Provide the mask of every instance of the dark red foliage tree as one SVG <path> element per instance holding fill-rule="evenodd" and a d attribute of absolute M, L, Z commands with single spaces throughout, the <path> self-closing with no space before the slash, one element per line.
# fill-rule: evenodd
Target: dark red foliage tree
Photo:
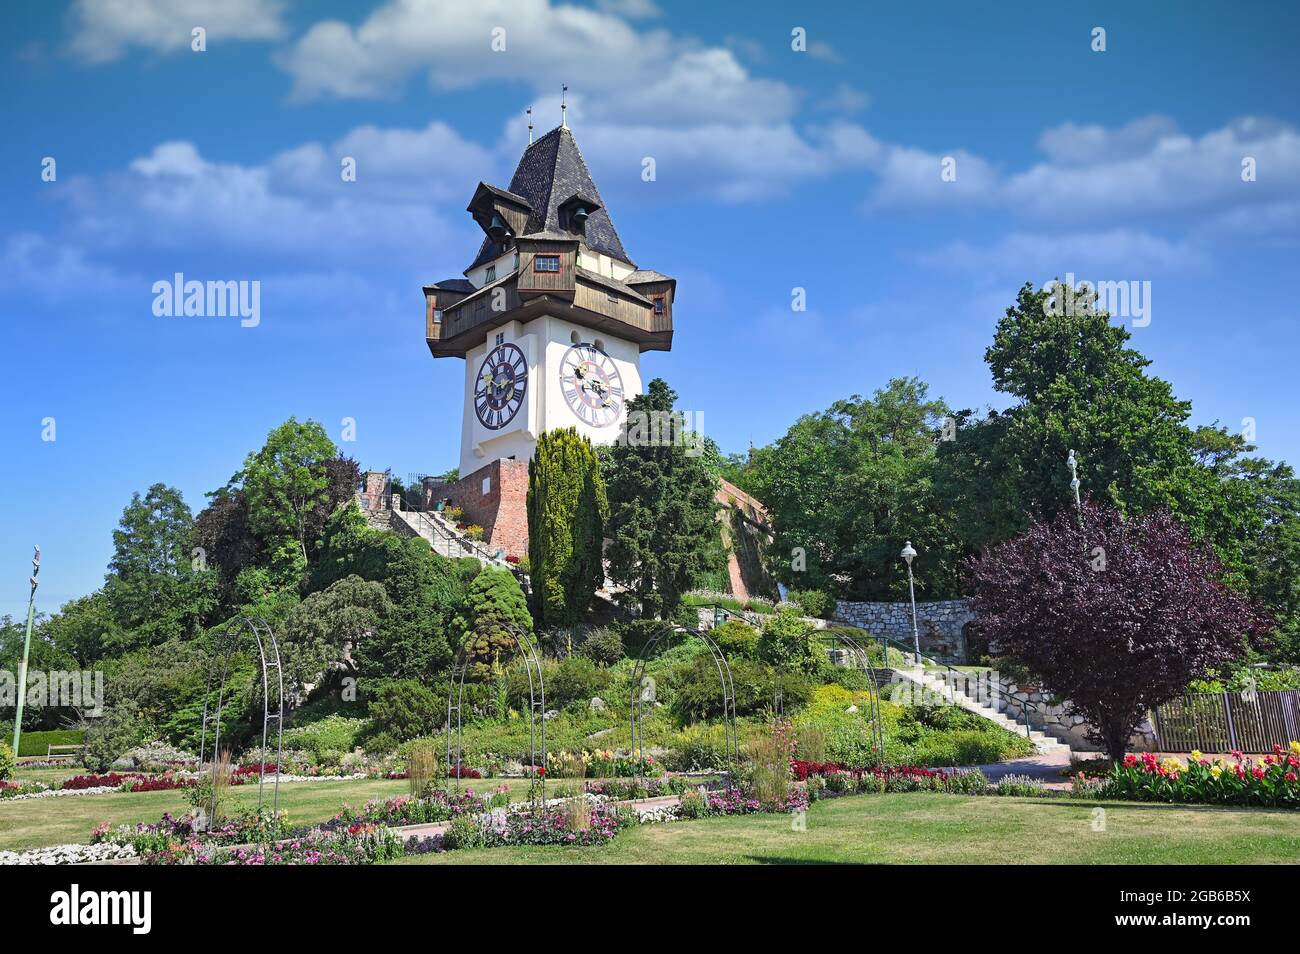
<path fill-rule="evenodd" d="M 1209 549 L 1193 543 L 1186 530 L 1167 509 L 1127 518 L 1108 506 L 1086 502 L 1080 529 L 1077 513 L 1066 511 L 1050 522 L 1035 522 L 1021 535 L 992 547 L 967 564 L 968 578 L 981 630 L 998 651 L 1018 661 L 1039 679 L 1043 689 L 1071 703 L 1093 728 L 1089 736 L 1113 759 L 1121 760 L 1128 740 L 1148 710 L 1183 693 L 1189 682 L 1239 656 L 1270 625 L 1240 596 L 1220 583 L 1222 567 Z"/>

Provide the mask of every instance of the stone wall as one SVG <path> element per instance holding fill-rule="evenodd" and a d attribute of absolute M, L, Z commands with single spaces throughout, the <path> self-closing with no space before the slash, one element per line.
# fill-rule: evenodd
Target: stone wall
<path fill-rule="evenodd" d="M 976 618 L 964 599 L 916 603 L 916 611 L 921 653 L 953 666 L 968 662 L 968 647 L 964 627 Z M 910 644 L 913 638 L 911 602 L 873 602 L 839 601 L 836 605 L 833 621 L 862 628 L 874 634 L 883 634 Z"/>
<path fill-rule="evenodd" d="M 1084 718 L 1073 711 L 1068 703 L 1056 703 L 1050 695 L 1035 686 L 1023 687 L 1000 678 L 998 689 L 985 701 L 994 708 L 1019 721 L 1027 710 L 1030 727 L 1047 733 L 1078 751 L 1095 752 L 1102 749 L 1087 738 L 1088 724 Z M 1148 715 L 1130 739 L 1128 747 L 1131 751 L 1160 751 L 1154 728 Z"/>

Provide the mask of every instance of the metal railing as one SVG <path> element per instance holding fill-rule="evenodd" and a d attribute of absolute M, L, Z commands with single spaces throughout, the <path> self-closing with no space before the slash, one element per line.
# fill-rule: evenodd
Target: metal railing
<path fill-rule="evenodd" d="M 888 668 L 888 652 L 891 645 L 917 661 L 923 667 L 944 669 L 950 692 L 949 701 L 954 704 L 958 684 L 966 682 L 969 674 L 916 651 L 914 645 L 883 633 L 878 633 L 871 636 L 881 648 L 884 666 Z M 1022 725 L 1026 739 L 1032 742 L 1033 725 L 1030 716 L 1030 709 L 1039 717 L 1040 724 L 1046 725 L 1046 708 L 1041 704 L 1032 700 L 1023 692 L 1009 690 L 999 682 L 994 690 L 999 697 L 1012 700 L 1019 710 L 1010 712 L 989 703 L 981 703 L 980 698 L 973 699 L 962 690 L 961 695 L 977 704 L 983 704 Z"/>
<path fill-rule="evenodd" d="M 394 512 L 413 516 L 420 527 L 427 528 L 432 535 L 440 538 L 464 551 L 466 556 L 477 556 L 493 564 L 515 569 L 506 559 L 506 552 L 502 547 L 492 550 L 444 525 L 445 518 L 439 519 L 430 514 L 440 512 L 436 508 L 432 510 L 425 507 L 422 500 L 418 502 L 396 493 L 384 495 L 385 508 Z"/>

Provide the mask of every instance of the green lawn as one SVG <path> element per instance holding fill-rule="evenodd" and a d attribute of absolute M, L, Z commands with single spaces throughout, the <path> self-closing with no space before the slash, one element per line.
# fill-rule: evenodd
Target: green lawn
<path fill-rule="evenodd" d="M 1019 863 L 1192 864 L 1293 863 L 1300 859 L 1300 812 L 1265 811 L 1109 803 L 1103 805 L 1060 799 L 1023 799 L 918 793 L 874 796 L 853 796 L 816 803 L 807 815 L 806 831 L 793 831 L 790 816 L 752 815 L 643 826 L 621 833 L 613 843 L 597 848 L 534 847 L 451 852 L 402 860 L 399 864 L 660 864 L 683 863 L 738 864 L 827 862 L 1015 864 Z M 1105 808 L 1105 831 L 1093 831 L 1093 811 Z"/>
<path fill-rule="evenodd" d="M 157 821 L 166 812 L 180 814 L 190 810 L 184 791 L 167 791 L 44 798 L 19 801 L 0 801 L 0 850 L 22 851 L 54 844 L 88 843 L 91 830 L 102 821 L 115 825 Z M 332 818 L 345 803 L 358 807 L 370 799 L 405 794 L 410 790 L 406 780 L 365 780 L 289 783 L 281 785 L 279 805 L 293 824 L 312 824 Z M 505 785 L 515 789 L 528 787 L 525 779 L 466 780 L 461 785 L 482 792 Z M 233 787 L 230 812 L 242 806 L 256 806 L 257 784 Z M 78 771 L 40 770 L 75 775 Z M 271 791 L 268 785 L 265 802 L 270 805 Z M 53 782 L 52 777 L 41 777 L 40 781 Z"/>

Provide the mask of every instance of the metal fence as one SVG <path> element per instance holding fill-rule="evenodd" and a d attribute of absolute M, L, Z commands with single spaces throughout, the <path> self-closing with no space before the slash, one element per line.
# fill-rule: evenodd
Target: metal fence
<path fill-rule="evenodd" d="M 1156 711 L 1155 727 L 1162 751 L 1183 752 L 1197 750 L 1208 752 L 1228 752 L 1234 750 L 1253 753 L 1271 752 L 1275 744 L 1286 746 L 1291 740 L 1300 739 L 1300 690 L 1284 690 L 1188 695 L 1160 706 Z"/>

